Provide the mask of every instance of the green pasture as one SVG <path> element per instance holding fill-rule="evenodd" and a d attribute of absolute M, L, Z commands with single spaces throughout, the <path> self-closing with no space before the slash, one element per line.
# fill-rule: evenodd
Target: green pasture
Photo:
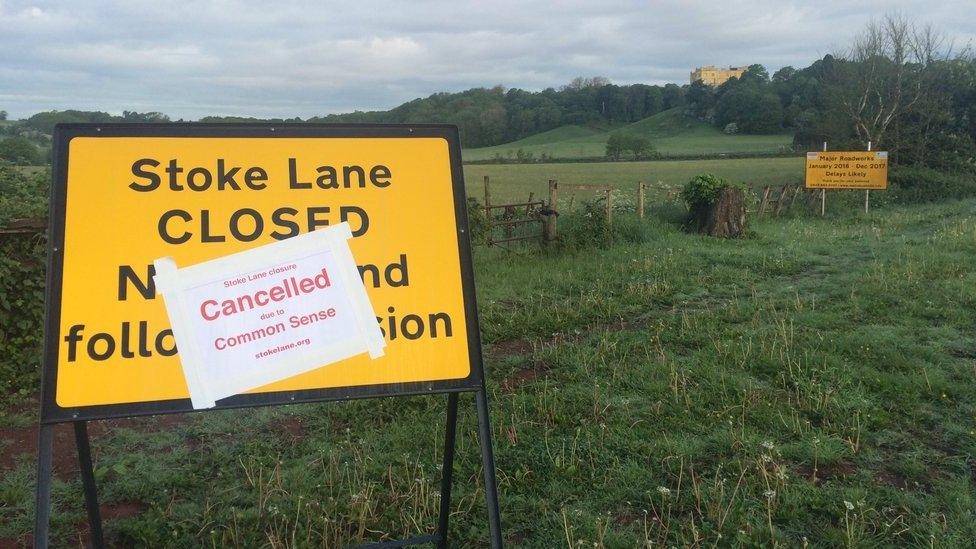
<path fill-rule="evenodd" d="M 524 201 L 530 192 L 537 198 L 547 196 L 549 178 L 565 184 L 582 184 L 609 185 L 628 194 L 634 194 L 638 181 L 645 181 L 649 200 L 657 200 L 677 191 L 696 174 L 711 173 L 735 182 L 743 182 L 753 186 L 802 183 L 804 160 L 799 157 L 779 158 L 670 161 L 584 163 L 518 164 L 477 164 L 464 166 L 465 182 L 468 196 L 484 201 L 484 177 L 489 176 L 493 203 Z M 594 191 L 572 191 L 567 187 L 559 193 L 560 200 L 568 200 L 574 192 L 578 198 L 592 197 Z"/>
<path fill-rule="evenodd" d="M 519 149 L 540 159 L 543 155 L 554 158 L 587 158 L 604 157 L 607 140 L 612 132 L 625 132 L 647 137 L 658 153 L 670 155 L 740 153 L 769 153 L 789 150 L 793 136 L 786 134 L 760 135 L 728 135 L 710 125 L 684 114 L 681 108 L 674 108 L 628 125 L 590 127 L 574 125 L 561 127 L 513 142 L 496 146 L 465 150 L 463 155 L 466 160 L 486 160 L 495 158 L 516 159 Z"/>

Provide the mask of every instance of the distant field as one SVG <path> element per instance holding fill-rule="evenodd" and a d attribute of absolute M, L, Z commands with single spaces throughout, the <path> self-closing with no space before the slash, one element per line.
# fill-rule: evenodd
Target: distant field
<path fill-rule="evenodd" d="M 657 151 L 663 154 L 717 154 L 721 153 L 778 152 L 786 149 L 791 145 L 792 137 L 787 134 L 761 135 L 728 135 L 711 126 L 684 114 L 678 107 L 628 125 L 609 128 L 570 125 L 564 126 L 510 143 L 489 147 L 465 150 L 463 155 L 466 160 L 485 160 L 498 157 L 515 158 L 519 148 L 525 153 L 531 153 L 537 158 L 545 154 L 554 158 L 579 158 L 600 157 L 604 155 L 606 142 L 610 134 L 615 131 L 632 133 L 648 137 Z"/>
<path fill-rule="evenodd" d="M 644 181 L 648 187 L 648 199 L 663 197 L 670 191 L 679 189 L 693 176 L 703 173 L 711 173 L 735 182 L 744 182 L 754 186 L 769 184 L 797 183 L 803 179 L 803 158 L 782 158 L 703 160 L 675 161 L 521 164 L 500 164 L 466 165 L 464 171 L 467 194 L 482 201 L 484 194 L 484 176 L 490 176 L 493 203 L 525 199 L 531 191 L 539 198 L 547 193 L 549 179 L 556 179 L 562 183 L 611 185 L 629 192 L 634 189 L 638 181 Z M 568 199 L 569 190 L 561 192 L 561 197 Z M 581 192 L 576 195 L 581 198 L 593 192 Z"/>

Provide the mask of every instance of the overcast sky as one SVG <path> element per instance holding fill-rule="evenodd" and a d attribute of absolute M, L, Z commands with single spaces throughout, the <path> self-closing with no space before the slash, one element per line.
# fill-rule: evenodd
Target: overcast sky
<path fill-rule="evenodd" d="M 976 5 L 973 0 L 937 1 L 808 0 L 801 2 L 770 1 L 538 2 L 449 2 L 363 1 L 345 2 L 110 0 L 59 2 L 0 0 L 0 108 L 16 118 L 51 109 L 162 111 L 175 118 L 195 119 L 208 114 L 286 117 L 391 108 L 407 100 L 438 92 L 497 85 L 535 90 L 563 85 L 576 76 L 607 76 L 614 84 L 687 82 L 689 69 L 702 64 L 731 65 L 762 63 L 772 72 L 785 64 L 801 67 L 844 46 L 855 32 L 890 8 L 932 24 L 962 44 L 976 41 Z"/>

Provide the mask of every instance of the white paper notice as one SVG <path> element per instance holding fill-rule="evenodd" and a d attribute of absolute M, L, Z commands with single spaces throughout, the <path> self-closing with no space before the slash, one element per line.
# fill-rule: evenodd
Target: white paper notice
<path fill-rule="evenodd" d="M 348 245 L 351 232 L 347 222 L 250 250 L 179 269 L 171 258 L 156 259 L 155 288 L 164 298 L 193 407 L 197 409 L 213 407 L 218 400 L 334 363 L 367 352 L 372 359 L 382 356 L 385 342 Z"/>

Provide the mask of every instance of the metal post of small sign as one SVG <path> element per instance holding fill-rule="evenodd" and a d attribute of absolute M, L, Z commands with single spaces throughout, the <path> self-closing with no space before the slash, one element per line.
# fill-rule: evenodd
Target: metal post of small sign
<path fill-rule="evenodd" d="M 864 205 L 865 209 L 865 213 L 869 213 L 869 202 L 870 190 L 865 190 L 865 201 Z M 870 140 L 867 145 L 867 150 L 869 153 L 872 149 L 872 143 Z"/>
<path fill-rule="evenodd" d="M 825 188 L 821 190 L 821 217 L 825 216 L 825 200 L 826 190 Z M 825 140 L 823 143 L 823 152 L 827 152 L 827 143 Z"/>

